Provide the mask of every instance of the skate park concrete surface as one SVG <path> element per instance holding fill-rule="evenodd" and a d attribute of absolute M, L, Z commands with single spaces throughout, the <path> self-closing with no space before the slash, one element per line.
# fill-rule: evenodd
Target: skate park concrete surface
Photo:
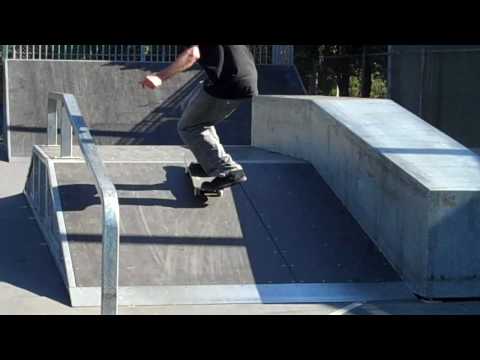
<path fill-rule="evenodd" d="M 254 99 L 253 109 L 253 145 L 306 160 L 310 162 L 389 261 L 417 295 L 427 298 L 480 298 L 480 245 L 478 241 L 480 208 L 480 158 L 472 151 L 392 101 L 386 100 L 322 97 L 297 97 L 265 96 Z"/>
<path fill-rule="evenodd" d="M 10 153 L 12 157 L 31 155 L 33 144 L 44 144 L 46 140 L 46 117 L 48 92 L 61 92 L 74 94 L 97 144 L 138 145 L 179 145 L 183 144 L 176 131 L 176 125 L 194 89 L 204 81 L 203 72 L 198 68 L 193 68 L 165 82 L 162 87 L 154 91 L 142 88 L 139 83 L 146 74 L 158 71 L 166 66 L 165 64 L 139 63 L 117 63 L 94 61 L 31 61 L 9 60 L 6 75 L 8 90 L 9 112 L 8 127 L 11 138 Z M 306 94 L 294 66 L 280 66 L 258 65 L 259 89 L 261 94 L 276 94 L 297 95 Z M 218 133 L 225 145 L 249 145 L 251 133 L 250 118 L 251 105 L 244 103 L 229 119 L 218 126 Z"/>
<path fill-rule="evenodd" d="M 99 307 L 71 307 L 69 295 L 50 251 L 23 193 L 30 162 L 28 158 L 20 158 L 11 163 L 0 162 L 1 173 L 5 175 L 0 178 L 0 221 L 3 229 L 0 244 L 1 249 L 0 274 L 0 315 L 99 315 Z M 218 315 L 226 314 L 245 315 L 367 315 L 392 315 L 396 314 L 425 315 L 480 314 L 480 303 L 475 301 L 435 302 L 426 302 L 411 298 L 402 300 L 355 302 L 302 303 L 294 304 L 234 304 L 139 306 L 121 306 L 118 313 L 122 315 Z M 333 249 L 337 251 L 336 258 L 352 259 L 356 255 L 352 251 L 338 247 L 332 243 Z M 370 246 L 366 246 L 367 252 L 378 259 L 382 257 Z M 342 277 L 348 275 L 344 270 L 337 276 L 333 269 L 329 276 Z M 344 221 L 350 222 L 348 215 L 343 213 Z M 366 269 L 370 266 L 365 260 L 357 259 L 363 262 Z M 376 268 L 383 269 L 383 264 L 379 263 Z M 298 165 L 304 167 L 305 163 L 299 161 Z M 279 164 L 281 168 L 290 164 Z M 128 193 L 134 189 L 124 189 Z M 389 276 L 397 278 L 388 271 Z M 364 269 L 364 273 L 372 270 Z"/>
<path fill-rule="evenodd" d="M 470 234 L 477 234 L 475 194 L 476 155 L 444 135 L 424 126 L 423 122 L 391 101 L 289 96 L 260 96 L 254 100 L 248 120 L 252 143 L 232 145 L 226 148 L 245 169 L 250 181 L 226 191 L 223 198 L 211 198 L 206 203 L 195 197 L 183 166 L 193 157 L 187 149 L 177 144 L 100 145 L 98 151 L 118 192 L 121 216 L 119 314 L 304 314 L 308 315 L 423 314 L 480 314 L 480 303 L 467 289 L 476 287 L 476 251 Z M 0 223 L 2 227 L 0 273 L 0 314 L 40 314 L 99 315 L 101 236 L 101 204 L 91 175 L 76 145 L 72 158 L 62 159 L 58 147 L 39 145 L 27 156 L 0 163 Z M 38 192 L 43 186 L 58 193 L 68 241 L 60 247 L 58 239 L 48 236 L 40 213 L 52 204 Z M 442 294 L 461 291 L 461 299 L 420 300 L 413 293 L 422 293 L 435 296 L 439 288 Z M 59 185 L 50 189 L 47 179 L 53 176 Z M 451 231 L 452 226 L 462 234 L 461 238 Z M 445 252 L 451 253 L 445 266 Z M 39 197 L 41 206 L 34 206 Z"/>
<path fill-rule="evenodd" d="M 324 183 L 309 163 L 250 147 L 235 147 L 226 149 L 245 169 L 250 179 L 247 183 L 227 191 L 223 198 L 212 198 L 206 203 L 194 197 L 191 184 L 185 172 L 184 158 L 194 159 L 189 151 L 179 146 L 157 147 L 134 147 L 128 153 L 115 147 L 100 148 L 108 173 L 119 193 L 121 225 L 120 278 L 121 305 L 157 305 L 173 301 L 177 303 L 270 302 L 297 301 L 312 302 L 351 299 L 404 299 L 412 296 L 395 273 Z M 57 256 L 65 260 L 67 284 L 73 306 L 99 305 L 101 269 L 101 206 L 94 183 L 86 165 L 81 160 L 64 162 L 47 146 L 38 150 L 53 162 L 68 241 L 68 250 Z M 281 288 L 283 295 L 269 294 Z M 28 186 L 29 199 L 36 197 Z M 37 178 L 29 177 L 29 183 L 37 183 Z M 337 295 L 331 289 L 341 287 Z M 343 246 L 346 251 L 336 251 Z"/>

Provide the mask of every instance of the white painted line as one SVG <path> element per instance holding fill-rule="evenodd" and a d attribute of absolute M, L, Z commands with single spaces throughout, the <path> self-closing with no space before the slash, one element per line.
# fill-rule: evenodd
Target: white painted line
<path fill-rule="evenodd" d="M 353 303 L 343 308 L 337 310 L 329 315 L 343 315 L 352 310 L 363 305 L 363 303 L 360 303 L 356 302 L 358 303 Z"/>

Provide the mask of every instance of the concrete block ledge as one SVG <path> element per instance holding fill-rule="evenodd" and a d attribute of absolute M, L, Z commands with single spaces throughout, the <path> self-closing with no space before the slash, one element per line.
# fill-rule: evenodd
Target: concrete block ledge
<path fill-rule="evenodd" d="M 259 96 L 253 100 L 252 146 L 300 158 L 313 164 L 324 179 L 396 270 L 416 294 L 429 298 L 465 298 L 480 297 L 480 161 L 480 157 L 458 142 L 391 100 L 326 97 L 320 96 Z"/>

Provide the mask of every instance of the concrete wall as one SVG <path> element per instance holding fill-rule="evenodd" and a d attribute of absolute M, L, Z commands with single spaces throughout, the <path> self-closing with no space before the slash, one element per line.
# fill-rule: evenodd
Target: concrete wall
<path fill-rule="evenodd" d="M 480 296 L 480 243 L 478 239 L 480 226 L 480 158 L 459 143 L 392 101 L 384 100 L 325 97 L 298 97 L 260 96 L 253 101 L 252 141 L 254 146 L 304 159 L 312 163 L 324 179 L 397 271 L 418 295 L 431 298 Z"/>
<path fill-rule="evenodd" d="M 478 121 L 480 114 L 480 98 L 478 90 L 478 79 L 480 79 L 480 52 L 462 52 L 466 50 L 478 49 L 478 46 L 392 46 L 391 48 L 395 55 L 391 56 L 391 72 L 390 83 L 392 99 L 461 143 L 468 147 L 480 147 L 480 125 Z M 422 65 L 422 50 L 426 50 Z M 436 53 L 431 51 L 443 51 L 440 53 Z"/>

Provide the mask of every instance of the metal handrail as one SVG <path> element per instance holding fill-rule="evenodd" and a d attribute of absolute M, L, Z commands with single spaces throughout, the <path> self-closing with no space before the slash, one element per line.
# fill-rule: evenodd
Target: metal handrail
<path fill-rule="evenodd" d="M 101 199 L 103 211 L 103 231 L 102 240 L 103 244 L 102 257 L 102 270 L 101 309 L 102 315 L 118 315 L 118 284 L 119 262 L 119 223 L 120 225 L 118 196 L 115 186 L 106 174 L 104 163 L 100 157 L 93 139 L 81 113 L 75 97 L 71 94 L 57 93 L 53 92 L 48 94 L 48 145 L 57 145 L 58 120 L 60 117 L 61 127 L 61 157 L 72 157 L 72 130 L 74 130 L 87 165 L 93 174 L 96 182 L 96 187 Z M 63 116 L 65 112 L 66 109 L 67 116 Z"/>

